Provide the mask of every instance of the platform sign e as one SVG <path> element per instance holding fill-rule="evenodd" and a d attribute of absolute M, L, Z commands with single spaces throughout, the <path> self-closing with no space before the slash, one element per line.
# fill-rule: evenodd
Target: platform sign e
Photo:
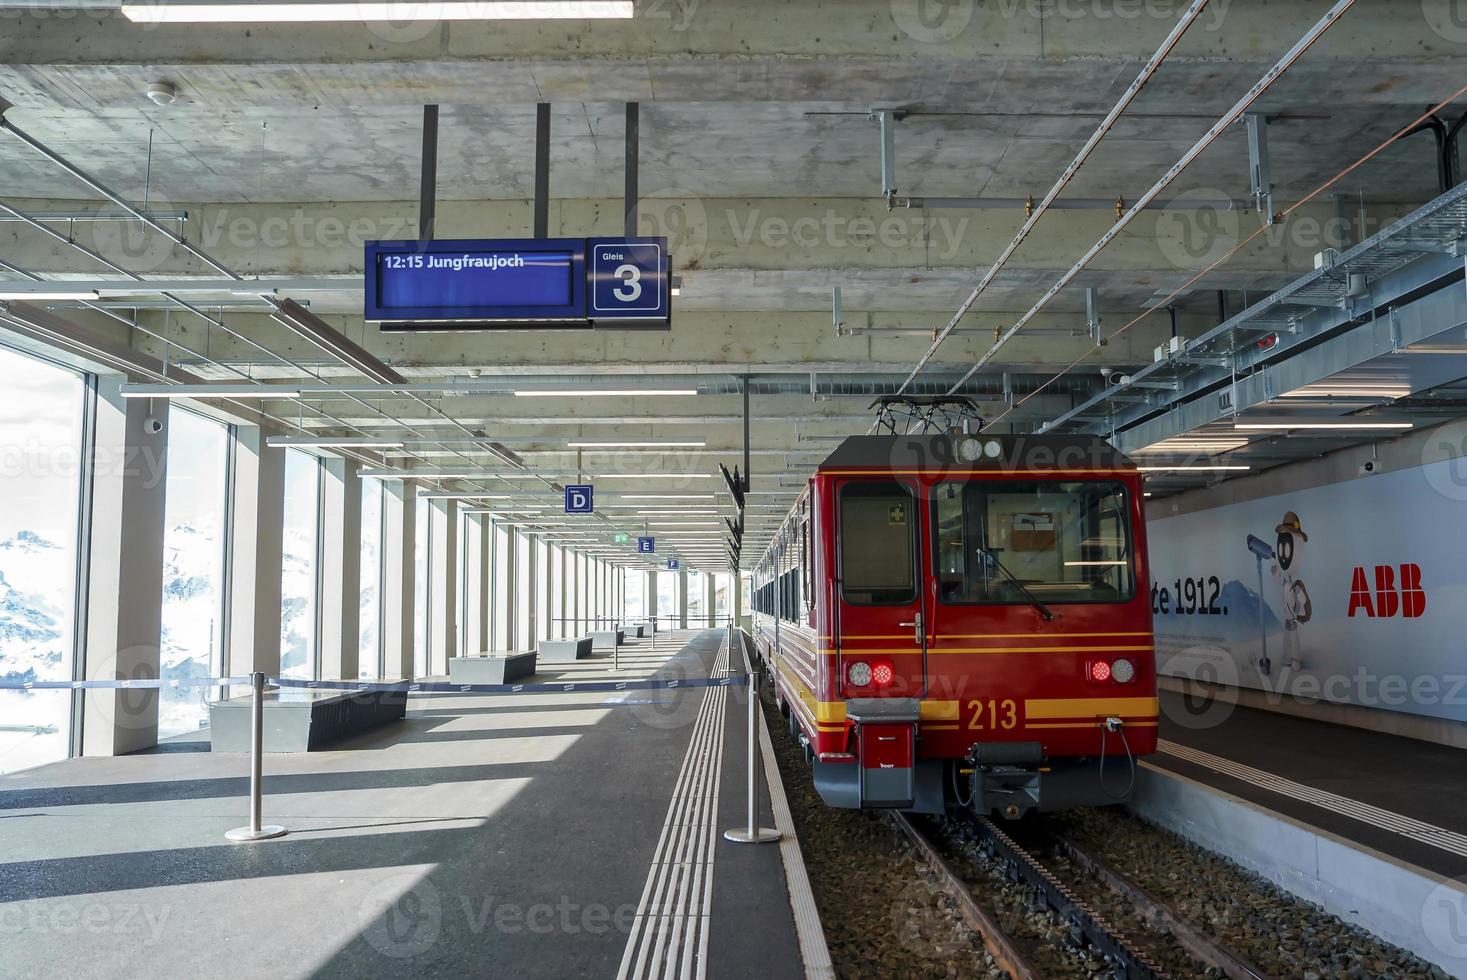
<path fill-rule="evenodd" d="M 592 320 L 604 319 L 661 321 L 669 318 L 669 277 L 666 239 L 592 239 L 587 242 L 587 265 L 589 284 L 589 315 Z"/>
<path fill-rule="evenodd" d="M 641 554 L 655 554 L 655 537 L 638 537 L 637 542 L 637 552 Z"/>
<path fill-rule="evenodd" d="M 668 558 L 666 561 L 666 568 L 670 571 L 678 571 L 680 568 L 680 560 L 676 558 Z"/>
<path fill-rule="evenodd" d="M 565 490 L 565 514 L 589 514 L 594 513 L 594 489 L 592 485 L 566 485 Z"/>

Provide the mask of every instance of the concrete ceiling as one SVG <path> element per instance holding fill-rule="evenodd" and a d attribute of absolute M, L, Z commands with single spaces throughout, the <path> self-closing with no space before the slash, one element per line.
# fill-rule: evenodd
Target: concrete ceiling
<path fill-rule="evenodd" d="M 139 28 L 102 6 L 0 1 L 0 96 L 17 106 L 5 117 L 135 203 L 190 212 L 184 234 L 239 274 L 289 279 L 286 290 L 410 379 L 593 379 L 599 375 L 829 377 L 900 380 L 1023 219 L 1021 209 L 889 211 L 879 196 L 878 131 L 867 110 L 896 107 L 899 195 L 1039 198 L 1173 26 L 1183 2 L 1034 4 L 1020 0 L 960 0 L 930 7 L 917 0 L 646 0 L 632 22 Z M 416 237 L 422 103 L 440 103 L 439 235 L 464 238 L 529 234 L 535 102 L 552 102 L 551 233 L 577 236 L 621 231 L 625 100 L 642 102 L 639 224 L 644 232 L 669 234 L 684 287 L 671 333 L 387 335 L 360 321 L 361 239 Z M 1298 200 L 1463 83 L 1467 36 L 1450 0 L 1361 0 L 1256 105 L 1268 114 L 1276 208 Z M 980 377 L 994 388 L 1007 370 L 1022 391 L 1068 369 L 1080 394 L 1058 385 L 1006 420 L 1026 426 L 1071 405 L 1107 366 L 1141 366 L 1171 326 L 1161 311 L 1097 352 L 1084 332 L 1084 286 L 1097 287 L 1106 326 L 1123 326 L 1258 227 L 1259 214 L 1195 206 L 1249 194 L 1246 137 L 1238 127 L 1222 136 L 1163 196 L 1179 203 L 1136 220 Z M 1066 197 L 1134 200 L 1328 8 L 1319 0 L 1215 0 L 1071 185 Z M 1432 138 L 1423 133 L 1381 151 L 1320 198 L 1197 282 L 1177 300 L 1180 333 L 1191 337 L 1218 321 L 1218 289 L 1233 307 L 1310 269 L 1316 252 L 1356 240 L 1438 193 Z M 382 428 L 384 413 L 454 430 L 442 416 L 500 435 L 544 435 L 519 447 L 548 473 L 564 467 L 567 435 L 652 434 L 669 421 L 706 428 L 710 449 L 732 450 L 741 440 L 737 397 L 712 390 L 694 399 L 627 399 L 568 411 L 485 395 L 433 398 L 437 415 L 407 398 L 322 400 L 288 414 L 311 431 Z M 144 303 L 131 327 L 65 303 L 53 310 L 80 325 L 214 379 L 352 375 L 229 292 L 189 294 L 230 328 Z M 1060 210 L 1049 215 L 932 364 L 940 378 L 957 376 L 1112 224 L 1109 210 Z M 785 392 L 755 398 L 757 467 L 803 469 L 824 444 L 804 438 L 865 430 L 867 396 L 841 395 L 832 380 L 814 395 Z M 50 226 L 141 277 L 196 284 L 220 277 L 160 239 L 117 221 Z M 112 207 L 86 186 L 0 133 L 0 201 L 29 212 Z M 121 274 L 23 224 L 0 222 L 0 261 L 45 279 L 116 280 Z M 838 336 L 829 316 L 831 287 L 842 287 L 848 333 Z M 142 93 L 157 80 L 178 86 L 178 102 L 156 107 Z M 738 458 L 691 455 L 690 467 Z"/>

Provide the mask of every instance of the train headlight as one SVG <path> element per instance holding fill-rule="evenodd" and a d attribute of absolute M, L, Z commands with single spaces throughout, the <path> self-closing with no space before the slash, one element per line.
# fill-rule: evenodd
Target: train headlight
<path fill-rule="evenodd" d="M 1002 443 L 995 439 L 989 439 L 984 446 L 984 455 L 991 459 L 997 459 L 1002 453 Z"/>
<path fill-rule="evenodd" d="M 970 438 L 965 438 L 958 443 L 958 457 L 965 462 L 974 462 L 981 458 L 983 451 L 982 444 L 978 439 Z"/>
<path fill-rule="evenodd" d="M 871 665 L 863 661 L 855 661 L 847 666 L 847 680 L 853 687 L 865 687 L 871 684 L 873 673 Z"/>
<path fill-rule="evenodd" d="M 1137 674 L 1134 664 L 1126 659 L 1118 659 L 1111 663 L 1111 676 L 1116 682 L 1124 684 L 1133 680 Z"/>

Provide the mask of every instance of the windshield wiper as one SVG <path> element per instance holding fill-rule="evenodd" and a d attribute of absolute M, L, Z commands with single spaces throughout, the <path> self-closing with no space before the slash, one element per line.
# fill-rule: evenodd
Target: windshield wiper
<path fill-rule="evenodd" d="M 978 552 L 1005 576 L 1020 592 L 1024 597 L 1041 615 L 1045 621 L 1054 621 L 1056 616 L 1050 608 L 1042 601 L 1019 579 L 1002 562 L 993 551 L 979 546 Z"/>

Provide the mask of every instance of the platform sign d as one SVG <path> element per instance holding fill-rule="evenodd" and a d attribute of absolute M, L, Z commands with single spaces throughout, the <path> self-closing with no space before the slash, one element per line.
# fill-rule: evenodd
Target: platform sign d
<path fill-rule="evenodd" d="M 678 571 L 680 568 L 680 560 L 676 558 L 670 558 L 666 560 L 666 568 L 670 571 Z"/>
<path fill-rule="evenodd" d="M 669 316 L 669 281 L 666 239 L 592 239 L 587 241 L 588 305 L 589 317 L 594 320 L 629 320 L 666 321 Z"/>
<path fill-rule="evenodd" d="M 655 554 L 655 537 L 638 537 L 637 542 L 637 552 L 641 554 Z"/>
<path fill-rule="evenodd" d="M 594 513 L 594 489 L 592 485 L 566 485 L 565 490 L 565 514 L 589 514 Z"/>

